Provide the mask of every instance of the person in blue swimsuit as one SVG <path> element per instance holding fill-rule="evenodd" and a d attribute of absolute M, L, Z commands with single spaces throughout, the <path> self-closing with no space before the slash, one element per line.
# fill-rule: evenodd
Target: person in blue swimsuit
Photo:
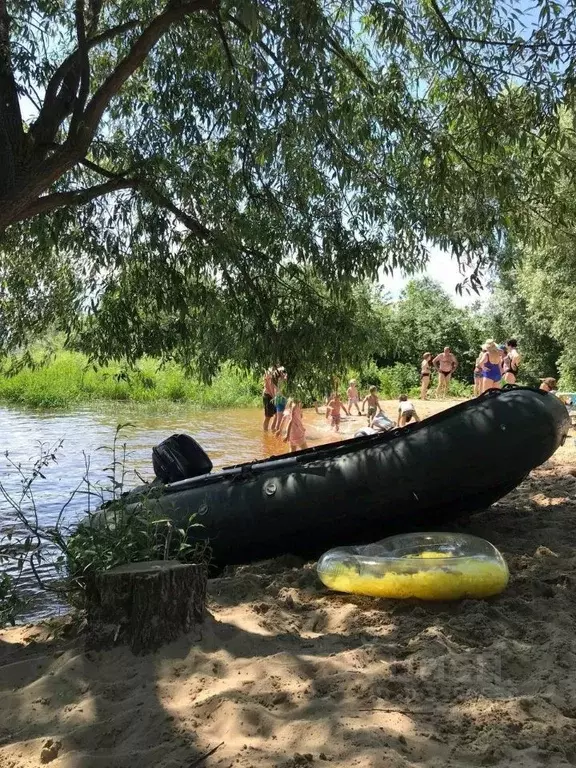
<path fill-rule="evenodd" d="M 485 341 L 484 348 L 485 351 L 481 361 L 480 366 L 482 372 L 483 384 L 482 391 L 484 392 L 493 388 L 500 388 L 502 379 L 502 356 L 500 351 L 494 340 L 490 340 Z"/>
<path fill-rule="evenodd" d="M 272 431 L 277 434 L 280 432 L 281 428 L 287 401 L 287 397 L 283 394 L 281 385 L 279 380 L 276 393 L 273 399 L 273 403 L 275 410 L 275 416 L 272 425 Z"/>

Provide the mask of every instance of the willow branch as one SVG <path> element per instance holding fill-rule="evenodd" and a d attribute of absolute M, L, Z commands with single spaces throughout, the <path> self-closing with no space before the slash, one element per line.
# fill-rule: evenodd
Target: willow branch
<path fill-rule="evenodd" d="M 152 49 L 169 28 L 191 14 L 203 10 L 209 10 L 215 7 L 216 0 L 191 0 L 187 2 L 178 2 L 174 1 L 167 6 L 165 11 L 151 21 L 132 45 L 128 53 L 119 63 L 114 70 L 96 91 L 86 107 L 83 118 L 81 149 L 85 150 L 89 144 L 95 133 L 102 117 L 111 100 L 118 92 L 131 75 L 142 65 Z"/>
<path fill-rule="evenodd" d="M 137 189 L 152 202 L 167 210 L 171 213 L 195 235 L 205 238 L 211 237 L 213 233 L 208 229 L 195 217 L 184 211 L 173 202 L 168 196 L 161 192 L 151 183 L 145 179 L 137 178 L 131 178 L 130 181 L 132 188 Z M 120 172 L 113 172 L 106 169 L 84 157 L 80 162 L 80 164 L 93 171 L 113 181 L 121 182 L 131 171 L 130 169 Z"/>
<path fill-rule="evenodd" d="M 58 102 L 58 96 L 65 78 L 73 67 L 77 66 L 80 51 L 76 49 L 61 63 L 52 76 L 47 86 L 43 104 L 37 119 L 31 127 L 31 134 L 37 137 L 37 143 L 47 144 L 54 139 L 60 122 L 53 128 L 52 114 Z M 142 25 L 142 21 L 138 19 L 132 19 L 92 37 L 86 41 L 86 48 L 88 52 L 95 47 Z"/>
<path fill-rule="evenodd" d="M 430 4 L 436 16 L 451 42 L 454 49 L 463 63 L 469 71 L 472 77 L 479 85 L 486 99 L 491 103 L 491 99 L 486 85 L 478 75 L 472 63 L 465 53 L 460 43 L 457 35 L 453 30 L 450 24 L 446 18 L 436 0 L 430 0 Z"/>
<path fill-rule="evenodd" d="M 59 208 L 66 207 L 80 206 L 105 195 L 125 189 L 134 189 L 137 185 L 136 180 L 119 178 L 113 180 L 111 179 L 101 184 L 78 190 L 48 194 L 39 198 L 21 212 L 14 221 L 19 221 L 31 218 L 41 214 L 50 213 Z"/>

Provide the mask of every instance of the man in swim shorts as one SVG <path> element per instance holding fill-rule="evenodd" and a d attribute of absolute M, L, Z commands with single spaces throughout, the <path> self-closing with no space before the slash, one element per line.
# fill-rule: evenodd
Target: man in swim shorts
<path fill-rule="evenodd" d="M 276 393 L 275 374 L 274 369 L 270 368 L 265 372 L 264 380 L 263 395 L 264 418 L 263 425 L 264 431 L 268 431 L 270 419 L 275 418 L 276 410 L 273 401 Z"/>
<path fill-rule="evenodd" d="M 439 378 L 437 392 L 437 397 L 446 397 L 451 377 L 458 365 L 457 358 L 452 354 L 449 346 L 446 346 L 441 354 L 436 356 L 432 362 L 439 374 Z"/>

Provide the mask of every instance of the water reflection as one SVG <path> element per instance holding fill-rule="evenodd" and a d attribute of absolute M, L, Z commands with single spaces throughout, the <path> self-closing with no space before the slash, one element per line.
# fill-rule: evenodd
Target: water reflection
<path fill-rule="evenodd" d="M 245 409 L 202 411 L 185 406 L 134 406 L 107 403 L 66 413 L 26 412 L 4 407 L 0 408 L 0 449 L 3 454 L 7 451 L 11 460 L 27 468 L 39 454 L 41 444 L 52 448 L 63 440 L 57 462 L 44 470 L 45 479 L 39 479 L 35 485 L 39 519 L 43 526 L 54 525 L 63 506 L 85 473 L 85 457 L 89 457 L 91 482 L 104 481 L 110 462 L 110 452 L 104 449 L 112 446 L 117 425 L 124 424 L 121 441 L 127 445 L 126 488 L 140 483 L 139 477 L 152 479 L 151 448 L 174 432 L 185 432 L 194 436 L 211 458 L 216 469 L 224 466 L 288 452 L 289 446 L 273 435 L 262 431 L 262 415 L 260 409 Z M 340 436 L 331 432 L 323 416 L 307 410 L 304 417 L 308 443 L 312 445 L 332 441 L 352 434 L 364 424 L 364 419 L 343 420 Z M 21 478 L 4 457 L 0 461 L 0 477 L 5 488 L 16 497 L 20 496 Z M 78 495 L 66 509 L 64 521 L 71 523 L 84 514 L 86 507 L 86 496 Z M 0 530 L 13 523 L 13 516 L 9 504 L 0 496 Z M 34 607 L 33 614 L 36 618 L 54 610 L 54 605 L 43 598 L 42 604 Z M 25 582 L 31 592 L 36 588 L 31 577 L 26 577 Z"/>

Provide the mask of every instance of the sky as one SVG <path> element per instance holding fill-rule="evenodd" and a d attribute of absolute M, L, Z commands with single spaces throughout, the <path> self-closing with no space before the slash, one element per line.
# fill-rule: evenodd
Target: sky
<path fill-rule="evenodd" d="M 461 296 L 456 291 L 456 286 L 463 281 L 464 277 L 460 271 L 456 258 L 447 252 L 431 246 L 430 251 L 430 259 L 425 271 L 416 275 L 404 276 L 398 269 L 390 276 L 382 276 L 381 283 L 394 299 L 398 298 L 401 292 L 409 280 L 418 277 L 426 276 L 440 283 L 451 297 L 457 306 L 466 306 L 478 300 L 485 300 L 489 295 L 489 289 L 484 289 L 479 295 L 463 291 Z"/>

